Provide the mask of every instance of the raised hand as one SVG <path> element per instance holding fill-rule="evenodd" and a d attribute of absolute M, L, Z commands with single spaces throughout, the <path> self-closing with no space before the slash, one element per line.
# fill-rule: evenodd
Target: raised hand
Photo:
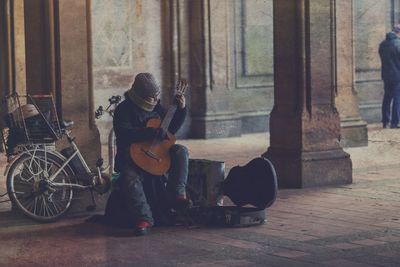
<path fill-rule="evenodd" d="M 188 83 L 186 79 L 182 79 L 178 81 L 176 88 L 177 93 L 175 94 L 185 94 L 185 92 L 188 86 Z"/>
<path fill-rule="evenodd" d="M 188 86 L 188 84 L 186 80 L 184 79 L 180 80 L 179 81 L 176 88 L 176 93 L 175 97 L 178 105 L 181 109 L 185 108 L 186 104 L 185 98 L 184 94 Z"/>

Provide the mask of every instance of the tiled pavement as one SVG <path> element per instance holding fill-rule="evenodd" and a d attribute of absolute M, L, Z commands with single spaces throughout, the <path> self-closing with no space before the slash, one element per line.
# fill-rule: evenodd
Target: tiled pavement
<path fill-rule="evenodd" d="M 268 221 L 264 225 L 244 228 L 168 227 L 155 228 L 148 236 L 134 237 L 129 229 L 115 229 L 93 224 L 86 223 L 82 217 L 66 218 L 54 224 L 36 224 L 24 218 L 6 211 L 8 207 L 0 204 L 0 243 L 0 266 L 189 266 L 193 267 L 224 266 L 341 266 L 345 267 L 370 266 L 400 266 L 400 166 L 396 166 L 400 159 L 400 130 L 381 130 L 372 124 L 369 129 L 369 147 L 345 149 L 352 155 L 354 170 L 352 185 L 297 190 L 291 189 L 280 190 L 276 203 L 267 211 Z M 245 164 L 248 160 L 261 154 L 268 145 L 268 139 L 264 133 L 237 138 L 201 141 L 185 141 L 181 142 L 189 147 L 192 157 L 225 160 L 227 169 L 238 164 Z M 0 183 L 0 195 L 4 182 L 3 177 Z"/>

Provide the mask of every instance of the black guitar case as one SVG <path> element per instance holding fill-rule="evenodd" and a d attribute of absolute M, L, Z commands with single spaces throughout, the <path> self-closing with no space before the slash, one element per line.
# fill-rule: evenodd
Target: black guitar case
<path fill-rule="evenodd" d="M 260 157 L 252 160 L 244 166 L 236 166 L 231 169 L 226 178 L 221 185 L 222 193 L 230 198 L 236 206 L 218 206 L 214 207 L 200 208 L 191 214 L 196 218 L 195 214 L 198 214 L 197 221 L 210 225 L 230 227 L 243 227 L 263 224 L 266 220 L 265 209 L 269 207 L 275 202 L 278 188 L 276 172 L 271 162 L 267 158 Z M 242 207 L 246 205 L 251 205 L 255 207 Z"/>
<path fill-rule="evenodd" d="M 261 157 L 252 160 L 244 166 L 236 166 L 231 169 L 222 185 L 223 194 L 229 197 L 235 205 L 242 206 L 250 204 L 260 209 L 264 209 L 270 207 L 276 199 L 277 191 L 277 179 L 275 170 L 272 164 L 268 159 Z"/>

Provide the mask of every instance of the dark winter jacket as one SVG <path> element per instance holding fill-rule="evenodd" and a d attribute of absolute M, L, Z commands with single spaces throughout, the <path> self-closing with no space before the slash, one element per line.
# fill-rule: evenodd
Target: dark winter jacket
<path fill-rule="evenodd" d="M 133 103 L 127 96 L 117 107 L 114 114 L 113 125 L 116 137 L 117 147 L 117 154 L 115 158 L 115 171 L 120 172 L 122 167 L 126 164 L 129 156 L 129 148 L 132 143 L 138 143 L 152 140 L 156 137 L 157 131 L 153 128 L 146 127 L 147 122 L 151 119 L 158 118 L 162 120 L 165 116 L 167 111 L 159 102 L 151 112 L 145 111 Z M 183 123 L 186 116 L 186 108 L 182 109 L 178 107 L 170 124 L 168 129 L 170 133 L 175 134 L 179 129 Z"/>
<path fill-rule="evenodd" d="M 396 34 L 390 31 L 386 36 L 386 40 L 381 43 L 379 49 L 379 54 L 381 59 L 382 67 L 382 79 L 386 82 L 400 82 L 400 40 Z"/>

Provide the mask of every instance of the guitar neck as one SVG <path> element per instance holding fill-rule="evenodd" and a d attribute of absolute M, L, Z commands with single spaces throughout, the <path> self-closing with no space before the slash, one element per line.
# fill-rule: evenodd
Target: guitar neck
<path fill-rule="evenodd" d="M 177 109 L 177 104 L 175 103 L 169 108 L 160 126 L 163 130 L 167 131 L 170 124 Z M 187 83 L 186 80 L 182 79 L 184 80 L 178 80 L 176 86 L 176 95 L 184 95 L 185 91 L 187 87 Z"/>
<path fill-rule="evenodd" d="M 172 105 L 168 110 L 160 126 L 163 130 L 167 131 L 170 124 L 175 113 L 177 109 L 177 105 L 175 104 L 176 105 Z"/>

